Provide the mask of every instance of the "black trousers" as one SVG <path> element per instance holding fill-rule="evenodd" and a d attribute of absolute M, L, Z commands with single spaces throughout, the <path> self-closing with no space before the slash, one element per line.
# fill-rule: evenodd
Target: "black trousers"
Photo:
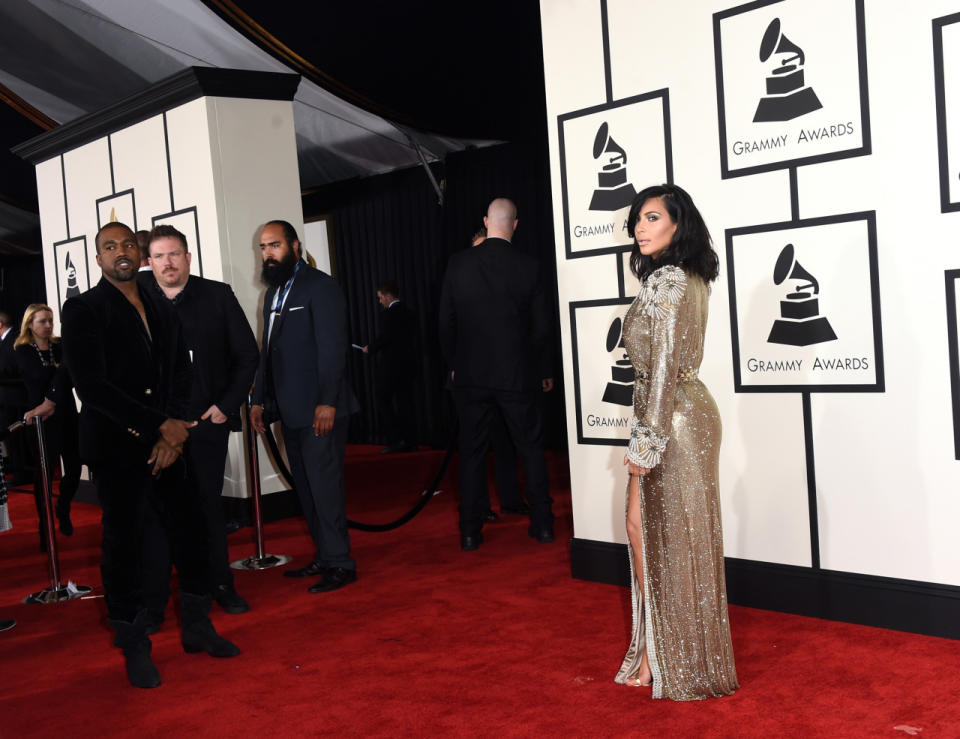
<path fill-rule="evenodd" d="M 356 569 L 356 565 L 350 554 L 350 545 L 345 509 L 344 465 L 349 416 L 337 416 L 332 431 L 322 436 L 315 436 L 312 427 L 294 428 L 282 425 L 283 438 L 297 495 L 312 538 L 316 547 L 315 562 L 326 568 Z"/>
<path fill-rule="evenodd" d="M 71 413 L 55 414 L 43 422 L 46 453 L 48 478 L 52 483 L 54 474 L 62 458 L 63 470 L 59 488 L 60 500 L 69 503 L 74 497 L 79 487 L 82 465 L 79 453 L 78 418 L 75 411 Z M 36 439 L 36 431 L 32 426 L 20 431 L 30 436 L 30 447 L 34 462 L 34 498 L 40 524 L 41 536 L 43 536 L 45 513 L 43 498 L 42 473 Z"/>
<path fill-rule="evenodd" d="M 226 424 L 214 424 L 208 420 L 202 420 L 190 433 L 190 440 L 184 451 L 184 458 L 192 484 L 196 491 L 197 502 L 202 519 L 209 580 L 212 589 L 222 585 L 233 587 L 233 573 L 229 566 L 228 542 L 222 504 L 222 494 L 226 459 L 230 431 Z M 144 578 L 144 599 L 148 608 L 157 613 L 163 613 L 169 600 L 171 571 L 170 548 L 166 532 L 156 516 L 149 515 L 144 540 L 143 570 Z"/>
<path fill-rule="evenodd" d="M 519 490 L 517 471 L 517 461 L 516 452 L 501 413 L 498 409 L 493 412 L 489 429 L 490 447 L 493 456 L 494 470 L 494 475 L 500 507 L 518 508 L 524 503 Z M 485 509 L 492 509 L 489 492 L 489 487 L 484 490 L 485 496 L 481 502 L 481 506 Z"/>
<path fill-rule="evenodd" d="M 526 483 L 525 494 L 531 509 L 531 519 L 534 524 L 545 526 L 553 524 L 553 516 L 546 465 L 543 449 L 541 415 L 535 392 L 514 392 L 483 388 L 458 388 L 454 392 L 460 427 L 459 441 L 460 455 L 460 529 L 463 534 L 475 534 L 481 530 L 484 503 L 489 501 L 486 491 L 486 455 L 489 443 L 490 426 L 495 413 L 499 409 L 522 464 Z"/>
<path fill-rule="evenodd" d="M 416 444 L 417 440 L 414 398 L 414 377 L 408 373 L 393 373 L 387 370 L 379 370 L 376 376 L 376 396 L 383 436 L 388 444 L 399 443 Z"/>
<path fill-rule="evenodd" d="M 203 526 L 196 493 L 189 481 L 185 462 L 181 458 L 154 480 L 146 463 L 134 467 L 111 464 L 96 464 L 91 467 L 102 510 L 103 537 L 101 571 L 109 619 L 131 622 L 145 606 L 143 591 L 143 570 L 144 534 L 151 516 L 158 521 L 168 540 L 182 591 L 200 595 L 210 592 Z"/>

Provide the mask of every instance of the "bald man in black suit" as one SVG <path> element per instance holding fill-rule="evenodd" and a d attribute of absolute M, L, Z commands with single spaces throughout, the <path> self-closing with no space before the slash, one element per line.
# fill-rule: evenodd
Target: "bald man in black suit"
<path fill-rule="evenodd" d="M 482 243 L 450 257 L 440 298 L 439 327 L 442 350 L 453 373 L 454 393 L 460 424 L 461 489 L 460 516 L 461 549 L 468 552 L 481 546 L 486 481 L 485 462 L 490 425 L 495 409 L 499 408 L 523 464 L 531 519 L 528 535 L 545 544 L 554 541 L 552 504 L 542 443 L 542 429 L 537 394 L 542 387 L 541 358 L 548 349 L 550 332 L 549 313 L 537 261 L 510 246 L 517 223 L 516 207 L 509 199 L 499 198 L 490 203 L 484 221 L 488 238 Z"/>

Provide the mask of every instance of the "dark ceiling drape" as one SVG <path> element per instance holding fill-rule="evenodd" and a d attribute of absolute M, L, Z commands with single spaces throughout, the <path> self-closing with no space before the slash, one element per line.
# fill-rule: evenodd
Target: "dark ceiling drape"
<path fill-rule="evenodd" d="M 382 279 L 395 279 L 400 286 L 401 298 L 418 316 L 420 345 L 416 348 L 420 361 L 415 395 L 419 443 L 444 447 L 451 428 L 451 412 L 445 384 L 446 369 L 437 339 L 437 306 L 446 261 L 451 253 L 470 246 L 470 237 L 480 228 L 488 202 L 497 196 L 511 197 L 518 205 L 520 224 L 513 245 L 540 259 L 554 311 L 556 307 L 556 273 L 549 180 L 546 174 L 545 153 L 510 144 L 450 154 L 444 163 L 432 165 L 434 176 L 443 186 L 444 202 L 442 207 L 424 169 L 414 168 L 318 190 L 304 197 L 304 214 L 307 221 L 324 215 L 329 221 L 334 271 L 346 294 L 350 341 L 365 346 L 377 335 L 379 311 L 374 288 Z M 349 373 L 363 410 L 351 422 L 350 441 L 354 443 L 379 443 L 384 440 L 374 397 L 374 359 L 355 350 L 350 352 Z M 555 390 L 544 397 L 547 445 L 555 448 L 565 444 L 558 328 L 555 340 Z"/>

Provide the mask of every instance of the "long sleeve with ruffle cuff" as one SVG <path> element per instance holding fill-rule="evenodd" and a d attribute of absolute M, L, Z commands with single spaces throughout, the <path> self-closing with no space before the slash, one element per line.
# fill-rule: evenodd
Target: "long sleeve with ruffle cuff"
<path fill-rule="evenodd" d="M 628 461 L 643 468 L 654 468 L 660 463 L 668 441 L 668 436 L 659 434 L 649 427 L 642 425 L 635 416 L 631 421 L 631 431 L 627 454 Z"/>

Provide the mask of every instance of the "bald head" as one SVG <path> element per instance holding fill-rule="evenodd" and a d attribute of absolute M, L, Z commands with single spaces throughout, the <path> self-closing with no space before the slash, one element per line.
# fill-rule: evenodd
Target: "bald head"
<path fill-rule="evenodd" d="M 499 238 L 510 241 L 517 226 L 517 210 L 515 205 L 511 200 L 504 198 L 497 198 L 490 203 L 484 221 L 488 237 Z"/>

